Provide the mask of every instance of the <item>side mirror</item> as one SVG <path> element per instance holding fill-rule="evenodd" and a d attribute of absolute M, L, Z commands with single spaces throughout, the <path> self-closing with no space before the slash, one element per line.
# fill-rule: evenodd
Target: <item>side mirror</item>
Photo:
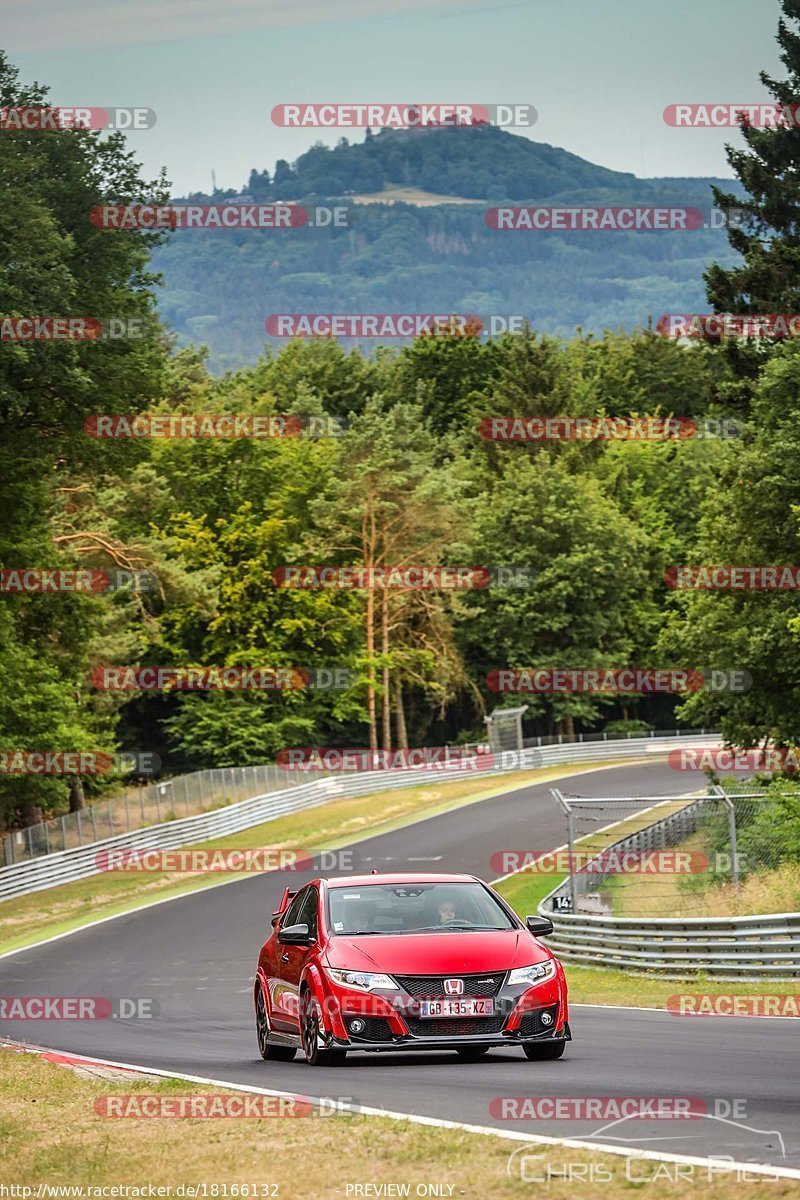
<path fill-rule="evenodd" d="M 278 934 L 278 943 L 289 945 L 306 946 L 312 943 L 309 935 L 309 927 L 305 922 L 284 927 Z"/>
<path fill-rule="evenodd" d="M 554 930 L 553 924 L 550 918 L 537 915 L 528 915 L 525 922 L 528 931 L 536 937 L 545 936 L 552 934 Z"/>

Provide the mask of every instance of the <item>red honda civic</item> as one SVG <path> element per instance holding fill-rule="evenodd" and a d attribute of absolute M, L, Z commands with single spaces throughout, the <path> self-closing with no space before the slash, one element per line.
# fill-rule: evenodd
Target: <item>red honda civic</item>
<path fill-rule="evenodd" d="M 294 894 L 287 888 L 272 921 L 274 931 L 260 951 L 254 989 L 258 1046 L 263 1059 L 290 1061 L 300 1047 L 312 1065 L 339 1065 L 350 1051 L 453 1050 L 465 1058 L 476 1060 L 494 1046 L 520 1046 L 530 1060 L 560 1059 L 570 1035 L 565 975 L 560 964 L 536 936 L 552 932 L 552 923 L 546 917 L 528 916 L 524 924 L 495 890 L 473 876 L 437 874 L 372 875 L 314 880 Z"/>

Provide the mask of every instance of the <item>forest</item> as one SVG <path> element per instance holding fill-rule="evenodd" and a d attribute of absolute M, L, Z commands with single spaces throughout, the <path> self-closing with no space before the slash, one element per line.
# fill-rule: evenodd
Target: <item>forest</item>
<path fill-rule="evenodd" d="M 670 587 L 681 564 L 797 563 L 800 498 L 800 350 L 793 339 L 677 342 L 646 323 L 620 331 L 602 281 L 563 268 L 603 246 L 629 302 L 629 278 L 658 279 L 661 311 L 689 310 L 689 298 L 716 312 L 797 312 L 796 176 L 799 130 L 744 130 L 745 149 L 729 151 L 740 184 L 712 194 L 720 211 L 744 210 L 746 221 L 721 232 L 698 230 L 690 258 L 653 236 L 601 235 L 579 252 L 562 239 L 497 239 L 494 253 L 507 275 L 483 265 L 469 209 L 377 209 L 324 244 L 298 239 L 259 252 L 235 234 L 209 236 L 95 228 L 87 216 L 98 202 L 168 201 L 166 180 L 144 180 L 121 135 L 71 131 L 0 138 L 0 312 L 116 319 L 135 336 L 64 340 L 0 339 L 0 568 L 81 571 L 119 584 L 34 591 L 4 586 L 0 601 L 0 751 L 155 752 L 166 775 L 202 767 L 265 763 L 294 746 L 417 746 L 480 741 L 492 708 L 527 702 L 526 732 L 546 734 L 716 725 L 737 745 L 792 744 L 800 731 L 800 680 L 795 664 L 800 624 L 792 593 Z M 442 308 L 451 281 L 472 311 L 503 311 L 505 280 L 525 277 L 555 324 L 573 325 L 568 336 L 536 319 L 521 332 L 484 339 L 467 328 L 362 351 L 329 338 L 297 340 L 253 353 L 233 310 L 220 345 L 247 362 L 220 373 L 205 316 L 187 345 L 170 318 L 202 272 L 222 314 L 234 292 L 257 317 L 336 296 L 333 312 L 345 306 L 335 267 L 348 264 L 364 311 Z M 498 695 L 490 683 L 499 670 L 622 669 L 747 672 L 747 689 L 625 696 L 576 692 Z M 495 418 L 686 418 L 697 433 L 684 437 L 497 441 L 482 435 Z M 27 824 L 119 782 L 113 772 L 97 776 L 0 775 L 4 821 Z M 380 571 L 396 567 L 475 572 L 480 587 L 284 587 L 291 568 L 323 567 Z M 302 187 L 378 186 L 356 174 L 374 160 L 344 147 L 303 157 Z M 385 181 L 450 130 L 374 139 Z M 293 686 L 186 687 L 180 677 L 225 669 L 290 678 Z M 0 103 L 45 104 L 47 95 L 0 57 Z M 495 160 L 512 135 L 468 130 L 506 194 L 516 199 L 515 166 L 502 179 Z M 553 153 L 541 188 L 591 186 L 565 152 Z M 578 328 L 568 297 L 595 297 L 605 316 L 601 332 Z M 107 686 L 127 667 L 154 669 L 163 686 Z M 421 245 L 459 261 L 452 274 L 414 257 Z M 98 436 L 100 417 L 128 419 L 116 428 L 136 436 Z M 442 176 L 419 184 L 462 187 L 444 162 Z M 163 435 L 186 419 L 204 436 Z M 608 202 L 627 181 L 605 172 Z M 164 302 L 159 274 L 169 253 L 171 282 Z M 528 297 L 515 288 L 512 312 Z"/>

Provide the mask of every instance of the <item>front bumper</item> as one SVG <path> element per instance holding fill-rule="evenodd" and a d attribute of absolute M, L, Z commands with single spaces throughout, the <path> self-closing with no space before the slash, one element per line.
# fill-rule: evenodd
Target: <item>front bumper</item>
<path fill-rule="evenodd" d="M 518 1046 L 527 1043 L 571 1040 L 565 1005 L 559 993 L 554 998 L 532 997 L 530 992 L 524 997 L 498 997 L 495 1012 L 491 1017 L 472 1017 L 421 1019 L 412 1004 L 394 1008 L 383 999 L 374 1004 L 342 1005 L 328 1039 L 328 1045 L 351 1050 L 381 1051 L 404 1050 L 439 1050 L 473 1046 L 485 1047 Z"/>
<path fill-rule="evenodd" d="M 365 1042 L 332 1037 L 328 1043 L 331 1048 L 341 1048 L 350 1051 L 358 1050 L 375 1053 L 403 1051 L 407 1052 L 452 1050 L 472 1046 L 478 1046 L 490 1048 L 517 1046 L 531 1042 L 570 1041 L 571 1036 L 567 1025 L 560 1036 L 550 1034 L 532 1038 L 524 1038 L 510 1034 L 502 1035 L 465 1035 L 449 1038 L 445 1037 L 425 1038 L 413 1036 L 399 1036 L 387 1042 Z"/>

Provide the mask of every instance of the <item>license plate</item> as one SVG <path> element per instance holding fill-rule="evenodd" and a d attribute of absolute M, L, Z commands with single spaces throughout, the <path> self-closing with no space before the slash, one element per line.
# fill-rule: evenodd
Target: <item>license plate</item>
<path fill-rule="evenodd" d="M 455 999 L 446 998 L 442 999 L 420 1001 L 420 1018 L 456 1017 L 480 1017 L 494 1015 L 494 999 L 473 998 Z"/>

